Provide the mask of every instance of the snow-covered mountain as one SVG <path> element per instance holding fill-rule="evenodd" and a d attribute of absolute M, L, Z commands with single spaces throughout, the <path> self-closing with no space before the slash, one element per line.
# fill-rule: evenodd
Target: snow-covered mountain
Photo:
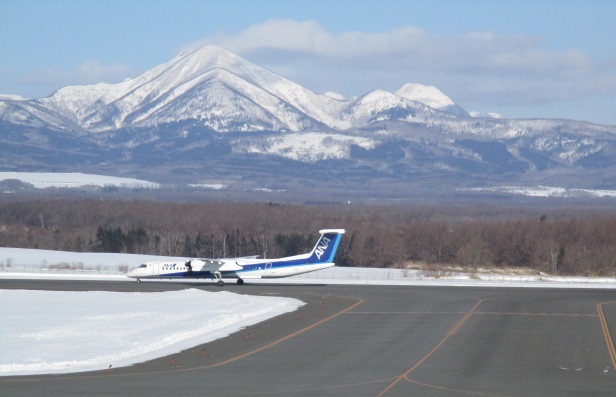
<path fill-rule="evenodd" d="M 569 120 L 518 120 L 470 115 L 436 87 L 408 83 L 394 93 L 379 89 L 351 99 L 331 92 L 321 95 L 227 51 L 211 46 L 183 52 L 137 77 L 118 83 L 63 87 L 45 98 L 33 99 L 0 95 L 0 171 L 28 170 L 98 172 L 102 164 L 118 176 L 130 175 L 159 181 L 164 178 L 195 183 L 195 176 L 209 176 L 217 181 L 225 173 L 246 181 L 246 175 L 280 181 L 274 174 L 286 173 L 289 181 L 315 177 L 317 169 L 368 187 L 370 181 L 385 181 L 390 191 L 410 189 L 409 181 L 431 180 L 441 188 L 445 186 L 470 187 L 505 183 L 509 185 L 542 184 L 572 188 L 616 188 L 616 127 Z M 340 161 L 332 168 L 330 161 Z"/>
<path fill-rule="evenodd" d="M 313 116 L 327 120 L 327 113 L 320 109 L 331 109 L 332 99 L 317 95 L 302 87 L 219 48 L 208 46 L 197 50 L 180 54 L 167 63 L 160 65 L 133 79 L 128 79 L 118 84 L 99 84 L 91 86 L 75 86 L 62 88 L 49 97 L 40 100 L 41 105 L 55 111 L 81 127 L 95 132 L 134 127 L 147 127 L 186 120 L 198 120 L 201 125 L 219 132 L 273 130 L 286 129 L 294 131 L 317 127 L 320 123 Z"/>
<path fill-rule="evenodd" d="M 102 83 L 88 86 L 72 86 L 61 88 L 47 98 L 28 100 L 0 99 L 4 105 L 0 110 L 2 118 L 11 122 L 27 124 L 37 119 L 48 122 L 54 127 L 84 129 L 93 132 L 109 131 L 124 128 L 147 127 L 190 120 L 218 132 L 283 130 L 290 131 L 306 131 L 327 128 L 338 130 L 362 127 L 372 118 L 366 116 L 398 107 L 406 108 L 417 107 L 417 102 L 442 110 L 455 109 L 457 114 L 466 114 L 436 88 L 408 84 L 395 95 L 381 90 L 358 99 L 346 100 L 316 93 L 227 51 L 210 45 L 195 50 L 181 53 L 170 61 L 154 68 L 137 77 L 115 84 Z M 377 108 L 366 108 L 367 101 L 369 107 L 376 104 Z M 385 103 L 378 101 L 385 96 Z"/>

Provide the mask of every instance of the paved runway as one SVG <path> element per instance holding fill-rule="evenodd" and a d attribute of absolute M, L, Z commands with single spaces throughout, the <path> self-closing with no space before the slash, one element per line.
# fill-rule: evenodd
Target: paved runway
<path fill-rule="evenodd" d="M 616 390 L 616 355 L 613 332 L 616 328 L 616 292 L 612 290 L 432 287 L 287 285 L 227 285 L 225 291 L 254 294 L 272 294 L 295 297 L 308 302 L 300 311 L 275 318 L 220 340 L 175 354 L 175 368 L 171 368 L 171 356 L 130 367 L 104 371 L 54 376 L 0 377 L 0 395 L 9 396 L 372 396 L 613 396 Z M 216 286 L 200 284 L 31 281 L 7 281 L 2 282 L 0 288 L 79 290 L 148 291 L 175 290 L 187 287 L 220 290 Z"/>

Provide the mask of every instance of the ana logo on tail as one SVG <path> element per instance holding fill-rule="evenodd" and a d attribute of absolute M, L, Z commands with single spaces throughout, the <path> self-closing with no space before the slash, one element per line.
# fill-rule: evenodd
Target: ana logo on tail
<path fill-rule="evenodd" d="M 323 254 L 324 254 L 327 249 L 329 244 L 331 241 L 331 239 L 325 236 L 323 236 L 323 237 L 318 244 L 315 250 L 315 254 L 320 261 Z"/>

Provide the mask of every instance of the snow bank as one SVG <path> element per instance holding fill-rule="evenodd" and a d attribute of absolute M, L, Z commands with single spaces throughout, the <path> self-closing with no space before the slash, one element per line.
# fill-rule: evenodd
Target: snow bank
<path fill-rule="evenodd" d="M 111 365 L 115 367 L 125 366 L 167 355 L 226 336 L 245 327 L 294 310 L 303 305 L 301 301 L 289 298 L 239 295 L 227 292 L 207 292 L 195 289 L 181 291 L 153 293 L 85 292 L 0 290 L 2 330 L 0 337 L 0 376 L 51 373 L 62 373 L 106 369 Z"/>

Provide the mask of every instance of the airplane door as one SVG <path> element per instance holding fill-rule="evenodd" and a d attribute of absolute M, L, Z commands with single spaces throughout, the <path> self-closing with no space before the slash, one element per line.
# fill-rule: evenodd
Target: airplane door
<path fill-rule="evenodd" d="M 156 276 L 160 274 L 159 264 L 157 263 L 156 263 L 151 266 L 153 266 L 152 273 Z"/>
<path fill-rule="evenodd" d="M 265 266 L 265 276 L 271 276 L 272 274 L 272 263 L 266 263 Z"/>

